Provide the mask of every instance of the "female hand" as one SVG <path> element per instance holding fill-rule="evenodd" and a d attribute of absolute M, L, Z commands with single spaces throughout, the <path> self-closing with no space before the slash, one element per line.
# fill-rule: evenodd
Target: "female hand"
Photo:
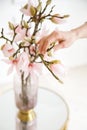
<path fill-rule="evenodd" d="M 43 54 L 48 50 L 46 49 L 50 48 L 50 45 L 54 42 L 57 44 L 54 46 L 54 50 L 60 50 L 58 49 L 69 47 L 76 39 L 76 38 L 75 34 L 71 31 L 64 32 L 62 31 L 56 31 L 58 32 L 54 31 L 49 35 L 47 36 L 42 38 L 38 43 L 39 43 L 39 51 L 42 55 Z"/>
<path fill-rule="evenodd" d="M 54 50 L 58 50 L 59 49 L 68 47 L 72 45 L 72 43 L 78 39 L 83 38 L 87 38 L 87 22 L 82 25 L 76 28 L 71 30 L 72 31 L 54 31 L 49 35 L 45 37 L 44 37 L 38 42 L 39 44 L 39 53 L 44 54 L 53 42 L 57 43 L 56 44 L 54 47 Z"/>

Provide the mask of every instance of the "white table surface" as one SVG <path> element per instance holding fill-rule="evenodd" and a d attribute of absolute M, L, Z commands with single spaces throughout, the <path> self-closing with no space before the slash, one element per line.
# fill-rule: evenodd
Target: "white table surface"
<path fill-rule="evenodd" d="M 87 64 L 86 66 L 82 66 L 70 69 L 65 79 L 64 80 L 64 84 L 62 85 L 58 83 L 57 82 L 54 78 L 50 76 L 50 78 L 46 76 L 45 79 L 43 79 L 41 83 L 43 85 L 44 83 L 44 86 L 54 90 L 62 95 L 63 97 L 67 102 L 69 107 L 70 113 L 70 118 L 67 130 L 83 130 L 81 129 L 87 130 Z M 47 78 L 47 82 L 46 80 Z"/>
<path fill-rule="evenodd" d="M 39 88 L 38 91 L 38 101 L 36 107 L 35 106 L 34 111 L 36 115 L 35 121 L 36 123 L 31 126 L 35 128 L 30 128 L 33 121 L 29 122 L 27 120 L 25 127 L 25 129 L 23 129 L 22 124 L 23 126 L 24 122 L 18 119 L 18 111 L 15 105 L 14 92 L 12 89 L 9 91 L 0 96 L 0 129 L 5 130 L 9 129 L 10 130 L 65 130 L 65 128 L 67 124 L 69 115 L 69 111 L 68 106 L 64 99 L 58 94 L 53 91 L 52 91 L 48 89 L 43 88 Z"/>

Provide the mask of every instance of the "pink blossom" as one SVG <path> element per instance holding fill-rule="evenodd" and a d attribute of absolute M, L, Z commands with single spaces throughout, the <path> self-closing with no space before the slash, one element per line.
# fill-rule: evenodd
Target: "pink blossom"
<path fill-rule="evenodd" d="M 9 69 L 8 70 L 8 74 L 12 73 L 13 69 L 15 68 L 17 72 L 19 75 L 23 72 L 24 72 L 24 79 L 25 77 L 25 80 L 30 73 L 33 77 L 36 72 L 37 76 L 39 74 L 41 74 L 42 66 L 42 64 L 40 63 L 30 63 L 29 60 L 28 56 L 26 52 L 24 52 L 20 54 L 17 59 L 14 59 L 14 58 L 11 60 L 6 60 L 8 59 L 3 60 L 4 62 L 10 65 Z"/>
<path fill-rule="evenodd" d="M 26 15 L 31 16 L 30 7 L 28 4 L 26 8 L 24 8 L 24 7 L 20 9 L 21 12 Z"/>
<path fill-rule="evenodd" d="M 29 61 L 28 56 L 26 52 L 24 52 L 22 53 L 17 57 L 19 58 L 14 59 L 14 58 L 10 60 L 3 60 L 4 62 L 11 65 L 8 70 L 8 74 L 12 73 L 12 72 L 14 68 L 14 66 L 16 70 L 19 75 L 23 72 L 24 72 L 26 78 L 28 75 L 28 69 Z"/>
<path fill-rule="evenodd" d="M 41 74 L 42 66 L 42 64 L 40 63 L 29 63 L 27 67 L 26 65 L 24 76 L 24 78 L 28 78 L 26 77 L 30 74 L 32 77 L 36 74 L 37 75 Z"/>
<path fill-rule="evenodd" d="M 55 64 L 51 64 L 50 67 L 50 68 L 55 75 L 58 76 L 64 76 L 65 74 L 65 69 L 63 64 L 59 63 L 53 63 Z"/>
<path fill-rule="evenodd" d="M 31 11 L 30 10 L 31 6 L 36 7 L 38 4 L 39 3 L 35 0 L 29 0 L 27 6 L 26 4 L 23 8 L 22 7 L 20 11 L 24 14 L 28 16 L 32 16 Z"/>
<path fill-rule="evenodd" d="M 2 51 L 4 55 L 4 56 L 8 57 L 12 56 L 15 52 L 15 50 L 11 44 L 6 43 L 6 45 L 5 43 L 2 47 Z"/>
<path fill-rule="evenodd" d="M 41 74 L 42 66 L 42 64 L 40 63 L 30 63 L 28 67 L 29 71 L 30 74 L 31 72 L 32 76 L 34 72 L 40 74 Z"/>
<path fill-rule="evenodd" d="M 26 35 L 26 29 L 21 27 L 22 26 L 18 26 L 15 31 L 16 35 L 14 41 L 17 42 L 23 40 Z"/>
<path fill-rule="evenodd" d="M 8 71 L 8 75 L 9 73 L 10 75 L 15 67 L 18 73 L 18 66 L 17 68 L 18 60 L 20 59 L 14 59 L 10 60 L 4 59 L 3 61 L 11 66 L 9 67 Z"/>
<path fill-rule="evenodd" d="M 25 72 L 27 67 L 28 67 L 29 63 L 29 61 L 28 54 L 26 52 L 22 52 L 19 57 L 19 61 L 18 62 L 17 67 L 20 72 Z"/>

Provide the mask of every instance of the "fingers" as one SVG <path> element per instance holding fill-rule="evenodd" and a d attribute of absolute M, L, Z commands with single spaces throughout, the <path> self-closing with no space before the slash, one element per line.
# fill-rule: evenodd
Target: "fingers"
<path fill-rule="evenodd" d="M 39 46 L 39 53 L 44 54 L 45 54 L 47 50 L 53 42 L 58 42 L 58 33 L 55 31 L 53 32 L 49 35 L 43 38 L 38 42 Z"/>
<path fill-rule="evenodd" d="M 47 48 L 46 42 L 47 43 L 45 39 L 47 38 L 45 37 L 43 38 L 38 42 L 39 46 L 39 53 L 44 54 Z"/>
<path fill-rule="evenodd" d="M 42 45 L 41 46 L 41 51 L 43 54 L 48 50 L 46 49 L 50 48 L 50 46 L 52 43 L 57 41 L 57 33 L 55 31 L 53 32 L 49 35 L 46 37 L 45 38 L 43 41 Z"/>
<path fill-rule="evenodd" d="M 63 48 L 62 44 L 57 44 L 56 46 L 55 44 L 54 51 L 60 50 L 59 49 Z"/>
<path fill-rule="evenodd" d="M 58 42 L 58 44 L 54 46 L 54 51 L 56 51 L 63 48 L 67 48 L 66 47 L 65 43 L 66 45 L 65 41 L 61 41 L 63 42 Z"/>

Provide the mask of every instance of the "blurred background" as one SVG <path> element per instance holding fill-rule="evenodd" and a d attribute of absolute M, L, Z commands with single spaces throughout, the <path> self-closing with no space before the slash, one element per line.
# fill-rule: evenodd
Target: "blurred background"
<path fill-rule="evenodd" d="M 66 130 L 75 130 L 73 129 L 79 130 L 83 130 L 81 129 L 87 130 L 87 101 L 86 103 L 87 93 L 87 39 L 79 39 L 79 40 L 75 42 L 72 46 L 66 49 L 59 50 L 57 53 L 57 55 L 62 61 L 67 68 L 69 70 L 64 82 L 64 84 L 62 88 L 60 86 L 54 79 L 50 80 L 50 84 L 47 85 L 48 82 L 49 83 L 49 77 L 48 77 L 45 75 L 47 78 L 41 78 L 40 86 L 41 85 L 46 86 L 52 86 L 52 89 L 56 89 L 57 92 L 61 93 L 68 103 L 70 108 L 70 119 L 69 128 Z M 57 12 L 55 13 L 65 14 L 69 14 L 70 16 L 65 23 L 57 26 L 58 29 L 61 30 L 66 31 L 77 27 L 87 21 L 87 0 L 69 0 L 71 1 L 63 0 L 53 0 L 53 4 L 56 5 L 55 11 Z M 16 22 L 20 17 L 19 10 L 26 1 L 27 3 L 27 0 L 0 0 L 0 29 L 3 27 L 7 28 L 7 23 L 8 21 L 12 21 Z M 12 75 L 8 76 L 6 75 L 8 69 L 7 64 L 6 64 L 1 61 L 0 64 L 0 88 L 2 88 L 4 83 L 6 86 L 10 86 L 6 83 L 11 84 L 12 82 Z M 47 28 L 51 30 L 51 31 L 55 29 L 55 28 L 54 24 L 53 26 L 49 24 L 49 25 Z M 0 51 L 0 61 L 3 57 Z M 1 40 L 0 42 L 1 44 Z"/>

